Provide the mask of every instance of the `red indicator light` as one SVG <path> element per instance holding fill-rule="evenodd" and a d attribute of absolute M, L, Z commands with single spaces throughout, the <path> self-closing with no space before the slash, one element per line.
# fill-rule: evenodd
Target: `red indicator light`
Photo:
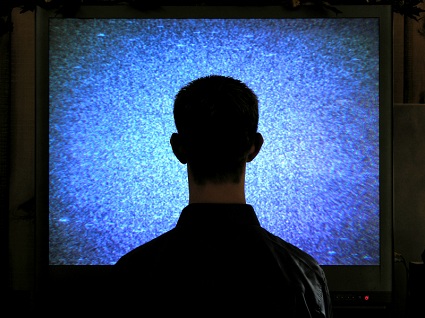
<path fill-rule="evenodd" d="M 369 300 L 369 296 L 367 294 L 365 297 L 364 295 L 364 300 L 367 301 Z"/>

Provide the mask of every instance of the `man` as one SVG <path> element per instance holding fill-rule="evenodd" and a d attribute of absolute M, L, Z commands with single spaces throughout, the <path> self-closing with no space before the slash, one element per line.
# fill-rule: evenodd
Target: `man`
<path fill-rule="evenodd" d="M 159 315 L 167 313 L 206 316 L 215 314 L 227 316 L 258 315 L 262 316 L 279 315 L 283 317 L 332 317 L 332 311 L 326 279 L 322 269 L 312 257 L 261 227 L 253 207 L 245 202 L 245 178 L 246 164 L 257 156 L 263 143 L 263 137 L 257 130 L 259 116 L 257 95 L 241 81 L 225 76 L 212 75 L 194 80 L 180 90 L 174 100 L 174 116 L 177 133 L 172 134 L 170 141 L 174 154 L 181 163 L 187 166 L 189 193 L 189 203 L 182 211 L 176 227 L 149 242 L 138 247 L 121 257 L 114 267 L 117 301 L 122 310 L 147 310 Z"/>

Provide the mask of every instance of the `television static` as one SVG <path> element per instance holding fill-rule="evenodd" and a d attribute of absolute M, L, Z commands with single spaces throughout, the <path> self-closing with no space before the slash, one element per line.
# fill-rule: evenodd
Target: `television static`
<path fill-rule="evenodd" d="M 173 97 L 184 84 L 198 77 L 211 74 L 229 75 L 244 81 L 257 93 L 260 103 L 260 131 L 266 141 L 261 153 L 247 168 L 247 201 L 255 207 L 262 225 L 270 231 L 313 255 L 323 265 L 380 265 L 379 84 L 379 24 L 377 19 L 110 19 L 50 19 L 49 34 L 49 264 L 54 265 L 111 265 L 126 252 L 172 228 L 188 199 L 185 168 L 172 154 L 168 139 L 175 130 L 172 115 Z"/>

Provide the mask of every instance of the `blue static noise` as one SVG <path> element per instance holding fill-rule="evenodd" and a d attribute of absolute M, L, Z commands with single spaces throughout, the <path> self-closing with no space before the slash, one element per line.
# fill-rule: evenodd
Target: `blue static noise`
<path fill-rule="evenodd" d="M 323 265 L 377 265 L 379 261 L 379 67 L 378 23 L 372 19 L 244 19 L 52 19 L 50 23 L 49 63 L 49 185 L 49 256 L 51 265 L 99 265 L 114 264 L 120 256 L 139 245 L 154 238 L 175 226 L 182 209 L 189 202 L 185 166 L 180 164 L 171 151 L 168 139 L 175 130 L 172 114 L 173 99 L 179 88 L 197 77 L 213 74 L 229 75 L 245 82 L 257 93 L 260 103 L 260 130 L 266 142 L 257 158 L 247 166 L 246 201 L 254 206 L 261 223 L 268 230 L 311 254 Z"/>

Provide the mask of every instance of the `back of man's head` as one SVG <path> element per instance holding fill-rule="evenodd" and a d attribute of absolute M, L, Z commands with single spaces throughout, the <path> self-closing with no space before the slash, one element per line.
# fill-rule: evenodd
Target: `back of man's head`
<path fill-rule="evenodd" d="M 185 149 L 187 161 L 196 182 L 201 184 L 207 181 L 219 183 L 224 182 L 239 182 L 246 159 L 247 154 L 254 141 L 258 125 L 258 99 L 254 92 L 244 83 L 236 79 L 227 76 L 211 75 L 194 80 L 182 88 L 175 97 L 174 108 L 174 118 L 176 127 Z"/>

